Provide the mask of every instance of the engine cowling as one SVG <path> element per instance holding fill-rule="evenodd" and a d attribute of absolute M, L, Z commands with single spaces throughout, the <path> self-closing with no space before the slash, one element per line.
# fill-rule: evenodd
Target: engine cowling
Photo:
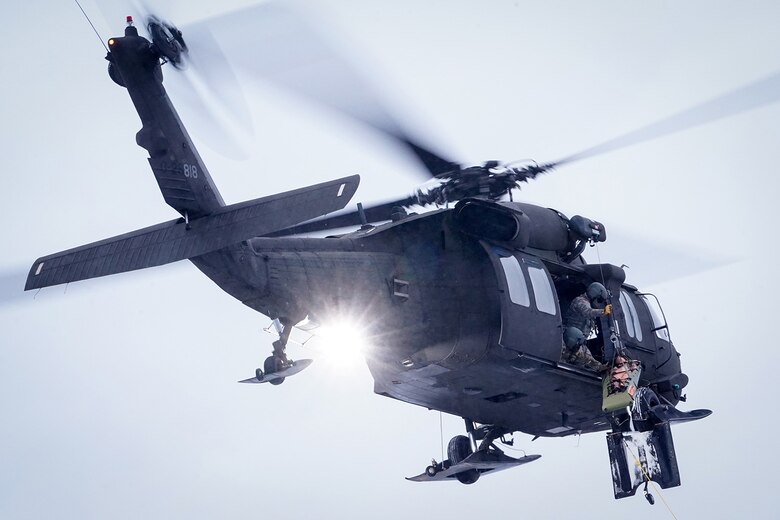
<path fill-rule="evenodd" d="M 576 216 L 569 219 L 558 211 L 530 204 L 517 202 L 499 202 L 480 199 L 464 199 L 454 207 L 454 225 L 463 233 L 493 242 L 497 242 L 514 249 L 530 248 L 558 253 L 564 259 L 570 260 L 577 257 L 589 240 L 603 242 L 606 238 L 606 232 L 602 224 L 580 216 Z"/>

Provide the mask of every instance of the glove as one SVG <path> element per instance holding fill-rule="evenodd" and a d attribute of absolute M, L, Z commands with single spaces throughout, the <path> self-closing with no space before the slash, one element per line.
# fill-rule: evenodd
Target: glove
<path fill-rule="evenodd" d="M 612 312 L 612 306 L 611 304 L 607 304 L 604 309 L 604 314 L 605 316 L 609 316 Z"/>

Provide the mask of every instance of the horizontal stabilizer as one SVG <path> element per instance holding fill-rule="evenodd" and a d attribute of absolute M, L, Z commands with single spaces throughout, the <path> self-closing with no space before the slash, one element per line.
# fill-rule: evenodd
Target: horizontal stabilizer
<path fill-rule="evenodd" d="M 286 228 L 345 207 L 355 193 L 359 184 L 359 175 L 340 179 L 249 201 L 222 207 L 207 216 L 192 220 L 187 225 L 181 218 L 41 258 L 34 263 L 28 275 L 25 290 L 34 289 L 161 265 L 206 254 L 240 242 Z"/>

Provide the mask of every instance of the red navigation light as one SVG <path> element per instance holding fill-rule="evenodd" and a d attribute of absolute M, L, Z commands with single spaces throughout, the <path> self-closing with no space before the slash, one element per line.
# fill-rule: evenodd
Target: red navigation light
<path fill-rule="evenodd" d="M 133 20 L 132 16 L 128 15 L 127 17 L 126 15 L 126 21 L 128 26 L 132 26 L 133 24 Z"/>

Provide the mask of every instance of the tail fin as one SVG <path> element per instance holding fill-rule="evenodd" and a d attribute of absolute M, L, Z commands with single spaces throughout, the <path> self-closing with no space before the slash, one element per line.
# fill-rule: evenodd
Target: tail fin
<path fill-rule="evenodd" d="M 166 202 L 184 216 L 196 218 L 210 214 L 225 205 L 206 167 L 198 153 L 165 91 L 159 56 L 150 50 L 150 42 L 139 35 L 136 29 L 131 26 L 126 29 L 124 37 L 113 38 L 109 41 L 110 51 L 107 57 L 114 72 L 122 80 L 116 82 L 126 87 L 144 127 L 136 134 L 136 143 L 150 152 L 149 162 Z"/>

